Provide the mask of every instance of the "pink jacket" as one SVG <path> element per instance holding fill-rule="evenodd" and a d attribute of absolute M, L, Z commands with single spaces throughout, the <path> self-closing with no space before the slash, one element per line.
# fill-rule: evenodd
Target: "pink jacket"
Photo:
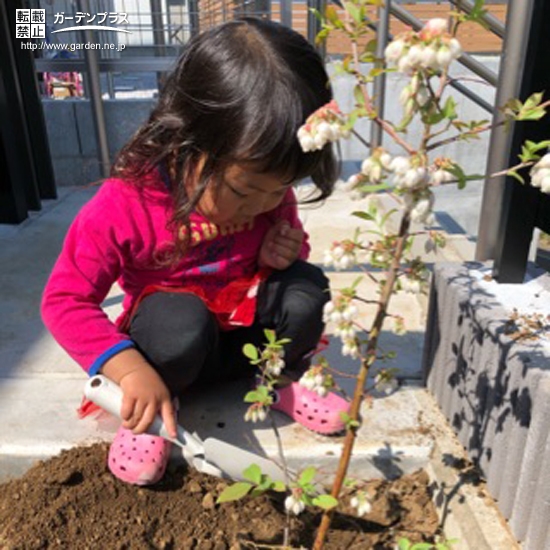
<path fill-rule="evenodd" d="M 191 244 L 184 258 L 171 267 L 160 267 L 155 261 L 173 246 L 173 233 L 166 227 L 172 213 L 172 200 L 166 186 L 160 179 L 149 179 L 147 186 L 140 187 L 118 179 L 107 180 L 92 199 L 82 209 L 70 227 L 61 252 L 44 291 L 42 306 L 42 315 L 44 322 L 57 341 L 82 368 L 91 375 L 96 374 L 106 361 L 122 350 L 134 346 L 129 336 L 121 331 L 118 324 L 110 321 L 100 306 L 116 280 L 124 291 L 123 316 L 128 313 L 144 289 L 150 285 L 174 288 L 193 286 L 200 288 L 209 299 L 214 299 L 219 292 L 235 279 L 253 276 L 257 271 L 257 257 L 266 232 L 277 220 L 286 219 L 294 227 L 301 227 L 294 193 L 290 188 L 281 205 L 272 211 L 258 216 L 248 225 L 222 228 L 213 224 L 196 212 L 191 215 Z M 305 260 L 310 252 L 306 237 L 300 256 Z"/>

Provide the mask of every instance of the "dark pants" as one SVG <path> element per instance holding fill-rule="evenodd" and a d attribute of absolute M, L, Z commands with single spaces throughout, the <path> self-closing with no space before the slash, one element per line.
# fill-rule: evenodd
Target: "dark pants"
<path fill-rule="evenodd" d="M 328 281 L 320 269 L 303 261 L 297 261 L 286 270 L 273 272 L 261 286 L 259 290 L 255 320 L 252 326 L 221 332 L 214 316 L 207 308 L 202 300 L 193 294 L 161 292 L 147 296 L 140 304 L 131 322 L 129 333 L 137 347 L 159 373 L 173 394 L 177 394 L 195 382 L 214 382 L 252 375 L 258 367 L 252 367 L 242 352 L 243 345 L 249 342 L 260 348 L 266 341 L 264 329 L 274 329 L 278 338 L 288 338 L 292 341 L 285 346 L 286 369 L 297 372 L 308 365 L 304 357 L 316 347 L 324 328 L 322 320 L 323 305 L 329 300 Z"/>

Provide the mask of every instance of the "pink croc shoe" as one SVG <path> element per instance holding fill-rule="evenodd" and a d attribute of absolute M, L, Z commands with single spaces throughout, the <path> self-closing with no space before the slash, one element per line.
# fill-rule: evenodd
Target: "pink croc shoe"
<path fill-rule="evenodd" d="M 326 435 L 338 433 L 344 429 L 345 425 L 340 416 L 342 412 L 348 413 L 351 405 L 344 399 L 331 391 L 327 396 L 322 397 L 302 386 L 297 382 L 293 382 L 288 385 L 275 390 L 276 396 L 272 408 L 285 414 L 305 427 L 315 432 Z"/>
<path fill-rule="evenodd" d="M 130 430 L 120 427 L 110 447 L 108 458 L 108 466 L 111 472 L 118 478 L 128 483 L 139 485 L 149 485 L 158 482 L 164 475 L 170 454 L 171 443 L 163 438 L 146 434 L 136 435 Z"/>

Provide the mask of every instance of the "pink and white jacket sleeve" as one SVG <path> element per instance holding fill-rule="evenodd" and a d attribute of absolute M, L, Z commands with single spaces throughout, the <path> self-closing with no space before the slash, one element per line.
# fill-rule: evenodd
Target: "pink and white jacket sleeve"
<path fill-rule="evenodd" d="M 67 234 L 62 251 L 54 267 L 44 292 L 42 302 L 42 319 L 57 341 L 80 366 L 91 375 L 95 374 L 108 359 L 121 351 L 134 345 L 128 336 L 120 332 L 100 306 L 114 282 L 118 279 L 122 262 L 122 245 L 117 241 L 112 204 L 103 204 L 104 193 L 101 188 L 96 197 L 83 208 L 74 221 Z"/>

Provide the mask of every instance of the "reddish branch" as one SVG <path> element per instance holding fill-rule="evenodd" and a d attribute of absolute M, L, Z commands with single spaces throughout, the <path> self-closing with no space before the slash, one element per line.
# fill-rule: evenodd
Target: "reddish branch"
<path fill-rule="evenodd" d="M 350 418 L 352 422 L 358 420 L 369 370 L 376 359 L 376 352 L 378 345 L 378 341 L 388 309 L 390 301 L 398 275 L 402 256 L 409 233 L 410 222 L 409 213 L 405 212 L 401 221 L 398 237 L 396 241 L 394 254 L 386 282 L 382 288 L 381 295 L 376 315 L 371 327 L 365 353 L 361 362 L 350 410 Z M 334 498 L 338 498 L 342 488 L 348 470 L 357 433 L 356 425 L 350 425 L 347 430 L 341 455 L 331 493 Z M 321 550 L 332 519 L 332 510 L 324 511 L 314 544 L 313 550 Z"/>

